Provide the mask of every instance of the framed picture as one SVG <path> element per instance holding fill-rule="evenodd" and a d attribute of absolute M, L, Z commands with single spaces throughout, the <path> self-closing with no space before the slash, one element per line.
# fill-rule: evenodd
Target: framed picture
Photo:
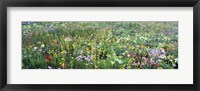
<path fill-rule="evenodd" d="M 2 90 L 25 90 L 38 89 L 42 90 L 46 89 L 65 90 L 125 90 L 135 90 L 148 91 L 146 90 L 177 91 L 184 90 L 190 91 L 194 90 L 199 91 L 199 70 L 198 66 L 199 54 L 199 14 L 200 10 L 199 0 L 124 0 L 103 0 L 99 1 L 89 0 L 49 0 L 45 1 L 37 0 L 3 0 L 0 5 L 1 22 L 0 25 L 1 30 L 0 65 L 0 84 Z"/>

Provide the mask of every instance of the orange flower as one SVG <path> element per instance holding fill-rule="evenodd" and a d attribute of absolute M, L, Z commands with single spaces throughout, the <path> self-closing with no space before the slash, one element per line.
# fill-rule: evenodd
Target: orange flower
<path fill-rule="evenodd" d="M 45 56 L 46 61 L 51 61 L 51 57 L 48 55 Z"/>

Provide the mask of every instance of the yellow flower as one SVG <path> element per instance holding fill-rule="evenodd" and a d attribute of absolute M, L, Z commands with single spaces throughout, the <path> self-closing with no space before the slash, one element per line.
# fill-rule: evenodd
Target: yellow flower
<path fill-rule="evenodd" d="M 67 60 L 65 58 L 61 58 L 62 62 L 63 61 Z"/>
<path fill-rule="evenodd" d="M 57 57 L 58 56 L 55 52 L 54 55 L 54 57 Z"/>
<path fill-rule="evenodd" d="M 106 54 L 107 57 L 111 57 L 110 54 Z"/>
<path fill-rule="evenodd" d="M 129 59 L 128 63 L 130 64 L 133 60 L 133 58 Z"/>
<path fill-rule="evenodd" d="M 97 68 L 99 67 L 95 65 L 96 70 Z"/>
<path fill-rule="evenodd" d="M 164 69 L 161 67 L 157 67 L 157 69 Z"/>
<path fill-rule="evenodd" d="M 117 46 L 120 48 L 122 48 L 122 45 Z"/>
<path fill-rule="evenodd" d="M 75 47 L 74 43 L 73 45 L 72 43 L 72 47 Z"/>
<path fill-rule="evenodd" d="M 145 48 L 144 44 L 142 44 L 141 48 Z"/>
<path fill-rule="evenodd" d="M 106 60 L 103 60 L 103 64 L 107 63 L 106 62 Z"/>
<path fill-rule="evenodd" d="M 132 67 L 130 66 L 126 67 L 129 69 Z"/>
<path fill-rule="evenodd" d="M 66 50 L 64 50 L 60 53 L 62 54 L 66 54 Z"/>
<path fill-rule="evenodd" d="M 52 51 L 48 51 L 48 54 L 52 53 L 50 52 Z"/>
<path fill-rule="evenodd" d="M 126 66 L 124 63 L 123 68 Z"/>
<path fill-rule="evenodd" d="M 67 66 L 67 64 L 63 63 L 61 65 L 62 68 L 66 68 Z"/>
<path fill-rule="evenodd" d="M 112 65 L 116 62 L 113 61 L 110 61 Z"/>

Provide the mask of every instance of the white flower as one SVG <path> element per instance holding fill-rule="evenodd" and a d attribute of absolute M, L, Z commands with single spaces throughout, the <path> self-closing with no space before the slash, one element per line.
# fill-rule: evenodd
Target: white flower
<path fill-rule="evenodd" d="M 34 51 L 38 49 L 38 47 L 34 47 Z"/>
<path fill-rule="evenodd" d="M 175 58 L 175 62 L 178 62 L 178 58 Z"/>
<path fill-rule="evenodd" d="M 116 61 L 120 64 L 124 63 L 123 62 L 123 61 L 117 58 L 115 58 L 114 61 Z"/>
<path fill-rule="evenodd" d="M 154 59 L 150 58 L 150 62 L 153 62 L 153 60 Z"/>
<path fill-rule="evenodd" d="M 171 65 L 175 67 L 177 65 L 173 64 Z"/>
<path fill-rule="evenodd" d="M 40 52 L 42 52 L 42 49 L 39 49 Z"/>
<path fill-rule="evenodd" d="M 42 43 L 41 48 L 44 48 L 46 46 L 43 44 Z"/>
<path fill-rule="evenodd" d="M 64 41 L 67 41 L 67 38 L 65 38 Z"/>
<path fill-rule="evenodd" d="M 158 62 L 161 62 L 163 60 L 159 59 L 158 58 Z"/>
<path fill-rule="evenodd" d="M 164 59 L 166 59 L 166 56 L 162 54 L 162 55 L 159 56 L 159 58 Z"/>
<path fill-rule="evenodd" d="M 50 66 L 48 66 L 48 69 L 52 69 L 52 67 Z"/>
<path fill-rule="evenodd" d="M 66 41 L 72 41 L 72 39 L 67 37 L 63 40 Z"/>

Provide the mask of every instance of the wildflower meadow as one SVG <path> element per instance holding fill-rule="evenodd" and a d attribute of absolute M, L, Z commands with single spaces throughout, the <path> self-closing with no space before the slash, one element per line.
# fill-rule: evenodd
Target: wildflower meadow
<path fill-rule="evenodd" d="M 49 22 L 41 22 L 23 21 L 22 24 L 22 69 L 178 69 L 178 22 L 168 22 L 142 21 L 144 22 L 135 21 L 131 22 L 127 21 L 119 21 L 113 22 L 107 21 L 95 21 L 73 22 L 57 22 L 53 21 Z"/>

